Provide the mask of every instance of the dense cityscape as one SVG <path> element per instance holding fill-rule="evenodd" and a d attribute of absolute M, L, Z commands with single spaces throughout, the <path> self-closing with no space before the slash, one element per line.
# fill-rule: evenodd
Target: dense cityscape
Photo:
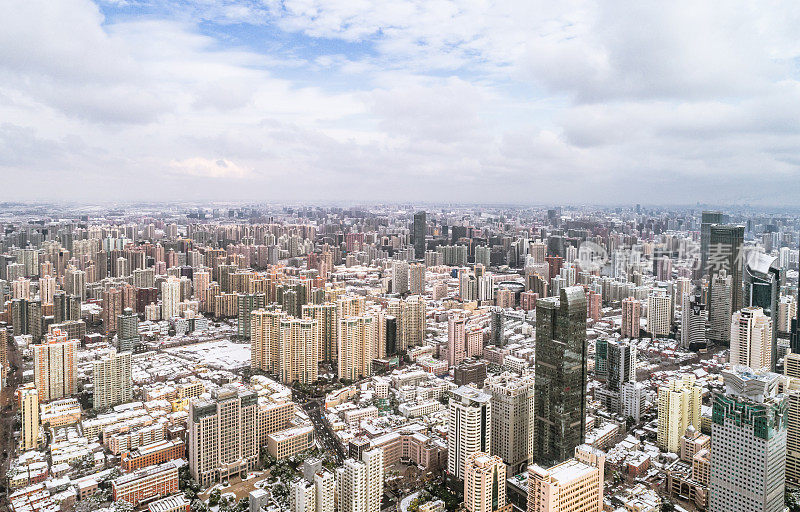
<path fill-rule="evenodd" d="M 5 203 L 0 214 L 0 408 L 2 508 L 11 512 L 132 512 L 382 512 L 553 512 L 800 511 L 800 328 L 797 321 L 800 214 L 747 207 L 602 207 L 399 204 L 332 205 L 231 203 L 94 205 Z"/>

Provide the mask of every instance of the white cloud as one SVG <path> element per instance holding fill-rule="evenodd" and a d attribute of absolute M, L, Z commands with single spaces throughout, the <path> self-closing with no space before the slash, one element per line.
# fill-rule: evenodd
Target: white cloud
<path fill-rule="evenodd" d="M 61 194 L 79 198 L 95 194 L 121 198 L 366 199 L 557 202 L 688 202 L 703 201 L 800 202 L 785 184 L 800 179 L 800 86 L 798 74 L 800 7 L 790 1 L 755 7 L 743 2 L 664 2 L 487 0 L 288 0 L 152 3 L 138 0 L 128 15 L 107 20 L 90 0 L 0 2 L 0 135 L 0 175 L 21 198 Z M 252 38 L 245 47 L 224 35 L 229 24 L 245 23 Z M 280 29 L 292 33 L 285 43 L 270 40 Z M 155 14 L 141 17 L 129 14 L 150 8 Z M 760 188 L 743 184 L 761 178 Z M 784 181 L 762 179 L 768 174 Z"/>
<path fill-rule="evenodd" d="M 253 173 L 252 169 L 238 165 L 230 160 L 224 159 L 210 159 L 199 157 L 195 157 L 182 160 L 174 160 L 170 162 L 170 168 L 177 173 L 198 177 L 230 179 L 239 179 L 247 177 Z"/>

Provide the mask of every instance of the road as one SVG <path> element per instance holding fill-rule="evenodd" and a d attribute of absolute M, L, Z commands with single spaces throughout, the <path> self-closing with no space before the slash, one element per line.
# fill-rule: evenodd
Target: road
<path fill-rule="evenodd" d="M 14 392 L 22 382 L 22 360 L 13 339 L 9 336 L 7 350 L 8 360 L 10 369 L 5 385 L 0 393 L 0 452 L 0 482 L 6 483 L 6 475 L 10 461 L 16 456 L 16 441 L 14 437 L 14 423 L 17 412 L 17 408 L 14 398 Z M 5 499 L 5 493 L 1 493 L 0 499 Z"/>
<path fill-rule="evenodd" d="M 338 464 L 345 460 L 345 455 L 344 451 L 322 418 L 321 402 L 313 399 L 309 399 L 297 390 L 293 390 L 293 400 L 302 407 L 309 417 L 315 430 L 315 438 L 322 447 L 324 451 L 336 454 Z"/>

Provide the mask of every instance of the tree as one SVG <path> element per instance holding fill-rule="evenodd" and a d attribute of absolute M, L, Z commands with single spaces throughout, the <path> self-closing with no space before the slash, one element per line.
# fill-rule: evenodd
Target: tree
<path fill-rule="evenodd" d="M 123 500 L 118 500 L 120 501 L 115 502 L 113 508 L 114 512 L 133 512 L 134 508 L 132 504 L 127 501 Z"/>
<path fill-rule="evenodd" d="M 215 489 L 210 493 L 208 502 L 210 506 L 217 506 L 220 502 L 221 497 L 221 493 L 219 489 Z"/>
<path fill-rule="evenodd" d="M 800 512 L 800 491 L 787 491 L 785 494 L 785 504 L 788 508 L 790 512 Z"/>

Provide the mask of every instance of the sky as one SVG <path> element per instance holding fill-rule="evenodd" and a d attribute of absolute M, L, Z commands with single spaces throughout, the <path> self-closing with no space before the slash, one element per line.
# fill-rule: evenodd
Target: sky
<path fill-rule="evenodd" d="M 0 200 L 120 200 L 365 201 L 557 204 L 691 204 L 800 206 L 800 2 L 683 1 L 393 0 L 0 0 Z"/>

